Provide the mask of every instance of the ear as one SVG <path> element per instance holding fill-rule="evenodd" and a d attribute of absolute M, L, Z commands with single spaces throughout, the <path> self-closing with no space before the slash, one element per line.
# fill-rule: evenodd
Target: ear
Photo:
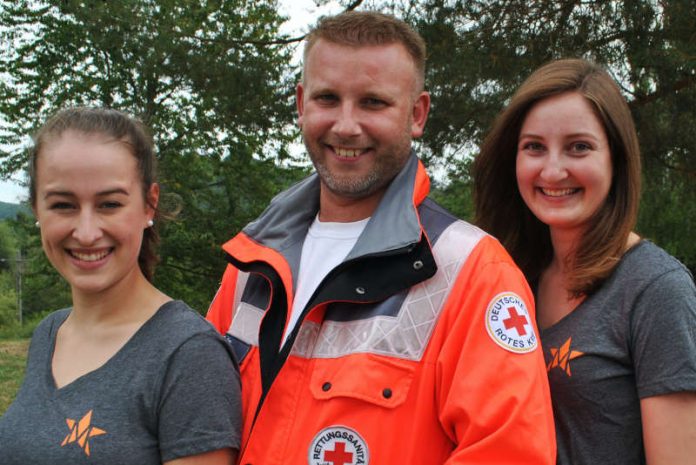
<path fill-rule="evenodd" d="M 298 116 L 297 122 L 301 129 L 303 121 L 304 105 L 303 99 L 304 95 L 304 90 L 303 85 L 301 82 L 296 85 L 296 105 Z"/>
<path fill-rule="evenodd" d="M 34 205 L 30 207 L 32 208 L 31 209 L 35 219 L 35 225 L 41 234 L 40 224 L 40 221 L 38 213 L 35 205 Z"/>
<path fill-rule="evenodd" d="M 146 200 L 147 201 L 146 208 L 148 220 L 152 220 L 155 215 L 155 210 L 158 204 L 160 191 L 158 183 L 152 183 L 149 188 L 147 193 Z"/>
<path fill-rule="evenodd" d="M 430 96 L 428 92 L 422 91 L 416 98 L 413 104 L 412 113 L 412 120 L 411 135 L 413 139 L 422 136 L 429 112 L 430 106 Z"/>

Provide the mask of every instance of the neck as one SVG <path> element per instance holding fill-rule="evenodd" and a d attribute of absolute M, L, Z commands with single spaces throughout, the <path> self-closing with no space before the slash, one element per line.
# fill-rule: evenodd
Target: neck
<path fill-rule="evenodd" d="M 151 317 L 159 307 L 170 299 L 153 286 L 142 274 L 139 268 L 135 272 L 108 289 L 98 292 L 85 292 L 73 287 L 72 291 L 73 309 L 70 317 L 73 324 L 82 325 L 100 325 L 142 323 Z"/>
<path fill-rule="evenodd" d="M 565 230 L 561 230 L 552 228 L 550 231 L 550 236 L 554 254 L 551 265 L 558 267 L 562 270 L 565 270 L 565 264 L 575 253 L 580 239 L 580 235 L 577 231 Z"/>
<path fill-rule="evenodd" d="M 365 219 L 371 216 L 378 206 L 386 190 L 386 187 L 381 189 L 374 193 L 362 198 L 349 198 L 338 195 L 332 192 L 322 184 L 320 194 L 320 201 L 319 220 L 323 222 L 353 222 Z"/>

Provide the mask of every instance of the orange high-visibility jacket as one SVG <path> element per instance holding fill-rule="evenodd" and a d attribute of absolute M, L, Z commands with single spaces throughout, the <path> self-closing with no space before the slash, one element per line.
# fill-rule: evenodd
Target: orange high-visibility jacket
<path fill-rule="evenodd" d="M 394 179 L 347 259 L 325 277 L 281 350 L 280 343 L 292 304 L 303 239 L 318 210 L 319 180 L 315 174 L 276 197 L 265 212 L 223 247 L 230 263 L 207 317 L 230 340 L 239 359 L 242 379 L 244 426 L 239 464 L 261 465 L 324 465 L 555 464 L 554 430 L 546 372 L 536 336 L 532 295 L 520 271 L 497 241 L 471 225 L 455 218 L 426 197 L 430 183 L 421 163 L 413 154 L 403 171 Z"/>

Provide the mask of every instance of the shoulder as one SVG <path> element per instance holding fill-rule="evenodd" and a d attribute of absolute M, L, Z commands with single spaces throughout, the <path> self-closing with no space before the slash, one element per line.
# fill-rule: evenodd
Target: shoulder
<path fill-rule="evenodd" d="M 612 282 L 624 285 L 630 285 L 632 289 L 639 291 L 647 288 L 656 283 L 681 283 L 693 288 L 693 278 L 687 268 L 679 261 L 664 250 L 648 240 L 643 240 L 624 255 L 618 267 Z"/>
<path fill-rule="evenodd" d="M 651 334 L 666 331 L 666 328 L 693 327 L 696 322 L 696 287 L 689 271 L 684 265 L 665 251 L 651 242 L 644 240 L 625 254 L 616 270 L 598 291 L 596 302 L 601 305 L 622 308 L 633 329 L 634 337 L 640 339 L 642 333 Z"/>
<path fill-rule="evenodd" d="M 429 240 L 434 247 L 450 249 L 451 247 L 453 252 L 460 251 L 459 256 L 462 251 L 466 253 L 475 247 L 488 234 L 479 228 L 463 220 L 458 218 L 430 198 L 426 198 L 420 205 L 418 209 L 420 220 Z"/>
<path fill-rule="evenodd" d="M 166 303 L 160 308 L 149 323 L 149 339 L 156 346 L 174 351 L 191 339 L 207 340 L 213 343 L 224 341 L 212 324 L 182 301 L 175 300 Z"/>
<path fill-rule="evenodd" d="M 158 311 L 156 315 L 158 319 L 157 323 L 160 325 L 165 325 L 172 329 L 177 329 L 184 330 L 195 333 L 202 332 L 214 331 L 212 325 L 199 314 L 185 303 L 178 300 L 174 300 L 164 304 Z"/>
<path fill-rule="evenodd" d="M 419 212 L 421 223 L 431 245 L 433 254 L 438 265 L 450 279 L 458 276 L 470 283 L 472 279 L 494 281 L 503 275 L 516 283 L 523 283 L 526 287 L 526 282 L 521 272 L 509 254 L 498 240 L 477 226 L 456 217 L 428 197 L 419 205 Z"/>
<path fill-rule="evenodd" d="M 230 346 L 208 321 L 181 301 L 170 301 L 162 306 L 147 324 L 144 333 L 137 340 L 138 344 L 137 351 L 149 354 L 143 363 L 159 367 L 155 370 L 161 370 L 162 365 L 181 364 L 181 360 L 189 362 L 194 359 L 199 365 L 203 358 L 207 359 L 216 354 L 221 360 L 233 358 Z M 203 368 L 198 366 L 190 366 L 189 370 Z"/>
<path fill-rule="evenodd" d="M 55 311 L 46 316 L 36 327 L 33 332 L 29 347 L 28 356 L 29 363 L 42 357 L 49 356 L 52 349 L 53 342 L 58 329 L 66 319 L 72 310 L 71 308 L 67 308 Z"/>
<path fill-rule="evenodd" d="M 160 334 L 166 334 L 171 343 L 163 353 L 167 358 L 170 369 L 178 366 L 191 374 L 214 373 L 218 370 L 227 369 L 231 367 L 237 367 L 231 346 L 218 332 L 211 323 L 181 301 L 173 301 L 169 307 L 165 316 L 168 321 L 166 331 L 160 331 Z"/>
<path fill-rule="evenodd" d="M 53 312 L 49 314 L 38 324 L 33 333 L 34 337 L 41 335 L 45 335 L 47 336 L 55 331 L 65 320 L 68 316 L 72 310 L 72 308 L 65 308 Z"/>
<path fill-rule="evenodd" d="M 656 244 L 647 239 L 643 239 L 638 244 L 628 251 L 624 258 L 628 261 L 642 262 L 649 261 L 651 266 L 650 267 L 657 265 L 662 269 L 686 268 L 681 262 Z"/>

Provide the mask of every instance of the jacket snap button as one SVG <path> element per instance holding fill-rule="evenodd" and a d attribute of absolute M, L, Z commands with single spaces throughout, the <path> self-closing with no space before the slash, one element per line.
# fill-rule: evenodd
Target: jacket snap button
<path fill-rule="evenodd" d="M 420 270 L 424 266 L 422 261 L 420 260 L 418 260 L 413 263 L 413 268 L 416 270 Z"/>
<path fill-rule="evenodd" d="M 322 390 L 325 391 L 325 392 L 330 390 L 332 386 L 330 382 L 325 382 L 322 386 Z"/>
<path fill-rule="evenodd" d="M 385 388 L 382 393 L 384 398 L 388 399 L 392 397 L 392 390 L 388 388 Z"/>
<path fill-rule="evenodd" d="M 364 295 L 366 291 L 364 287 L 357 287 L 355 290 L 356 293 L 362 295 Z"/>

